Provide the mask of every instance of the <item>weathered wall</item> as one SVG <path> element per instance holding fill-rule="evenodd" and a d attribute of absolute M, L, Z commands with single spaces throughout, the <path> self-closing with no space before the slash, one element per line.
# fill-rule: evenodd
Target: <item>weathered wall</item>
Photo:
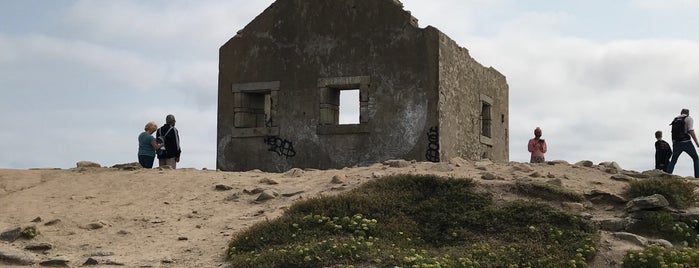
<path fill-rule="evenodd" d="M 486 158 L 496 161 L 509 161 L 509 147 L 508 130 L 509 126 L 508 109 L 508 87 L 505 77 L 493 68 L 486 68 L 474 60 L 469 54 L 468 50 L 459 46 L 447 36 L 440 32 L 439 39 L 440 46 L 439 53 L 439 86 L 440 94 L 439 105 L 441 158 L 447 160 L 457 156 L 467 159 L 479 159 Z M 491 103 L 491 138 L 484 138 L 481 134 L 481 102 L 484 97 Z"/>
<path fill-rule="evenodd" d="M 438 125 L 437 110 L 438 92 L 436 88 L 437 83 L 438 35 L 434 29 L 418 29 L 412 17 L 392 0 L 351 0 L 339 1 L 317 0 L 278 0 L 220 48 L 218 103 L 218 144 L 217 167 L 223 170 L 242 170 L 257 169 L 280 172 L 294 167 L 335 168 L 357 165 L 366 165 L 395 158 L 424 160 L 428 148 L 427 129 Z M 359 77 L 370 76 L 370 87 L 363 97 L 367 99 L 363 114 L 367 122 L 355 128 L 319 128 L 320 106 L 319 79 L 331 77 Z M 234 128 L 233 87 L 244 88 L 250 84 L 260 82 L 279 86 L 275 93 L 273 127 L 255 130 Z M 264 141 L 267 136 L 278 136 L 277 143 L 287 147 L 293 146 L 293 156 L 287 157 L 268 150 L 272 147 Z"/>

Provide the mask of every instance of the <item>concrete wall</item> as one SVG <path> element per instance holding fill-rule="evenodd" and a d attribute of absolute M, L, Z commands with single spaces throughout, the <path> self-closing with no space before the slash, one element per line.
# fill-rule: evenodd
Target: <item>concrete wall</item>
<path fill-rule="evenodd" d="M 429 144 L 428 129 L 438 125 L 438 33 L 434 28 L 419 29 L 414 18 L 393 0 L 278 0 L 220 48 L 219 83 L 217 168 L 224 170 L 241 170 L 260 169 L 266 171 L 281 172 L 293 167 L 326 169 L 357 165 L 367 165 L 389 159 L 414 159 L 424 161 Z M 361 124 L 336 126 L 327 122 L 333 106 L 328 91 L 343 81 L 361 86 Z M 264 114 L 269 114 L 272 120 L 266 121 Z M 264 101 L 266 93 L 272 101 Z"/>
<path fill-rule="evenodd" d="M 439 88 L 440 92 L 439 107 L 440 124 L 439 129 L 440 145 L 442 161 L 457 157 L 468 159 L 481 159 L 486 158 L 496 161 L 509 161 L 509 142 L 508 135 L 509 121 L 508 86 L 504 76 L 494 69 L 484 67 L 471 57 L 467 49 L 460 47 L 446 35 L 439 33 Z M 482 105 L 484 101 L 490 105 L 490 138 L 482 135 L 483 120 L 482 115 Z"/>

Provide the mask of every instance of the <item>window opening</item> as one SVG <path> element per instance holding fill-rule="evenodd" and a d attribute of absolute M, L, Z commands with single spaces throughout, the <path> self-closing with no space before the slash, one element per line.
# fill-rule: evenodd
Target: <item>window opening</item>
<path fill-rule="evenodd" d="M 360 124 L 360 105 L 359 88 L 354 89 L 343 89 L 339 90 L 340 97 L 339 104 L 339 125 L 354 124 Z"/>
<path fill-rule="evenodd" d="M 483 101 L 482 103 L 481 112 L 481 135 L 490 138 L 492 138 L 491 131 L 492 118 L 491 117 L 491 105 L 488 103 Z"/>

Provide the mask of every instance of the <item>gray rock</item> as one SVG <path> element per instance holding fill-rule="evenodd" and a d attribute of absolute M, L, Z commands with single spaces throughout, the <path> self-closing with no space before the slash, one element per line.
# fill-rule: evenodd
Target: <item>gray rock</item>
<path fill-rule="evenodd" d="M 643 171 L 641 174 L 651 178 L 672 178 L 674 177 L 679 178 L 679 176 L 673 175 L 660 170 L 654 169 L 655 170 L 651 170 Z"/>
<path fill-rule="evenodd" d="M 529 173 L 533 171 L 533 169 L 530 164 L 522 163 L 517 163 L 519 164 L 515 164 L 512 168 L 513 171 L 517 171 L 527 173 Z"/>
<path fill-rule="evenodd" d="M 262 202 L 263 201 L 272 200 L 270 199 L 275 199 L 279 194 L 274 191 L 270 190 L 265 190 L 257 197 L 256 201 Z"/>
<path fill-rule="evenodd" d="M 86 266 L 97 265 L 100 263 L 97 260 L 91 257 L 87 259 L 82 265 L 82 266 Z"/>
<path fill-rule="evenodd" d="M 342 174 L 337 174 L 333 176 L 331 180 L 331 183 L 336 184 L 340 184 L 344 183 L 346 179 L 346 175 Z"/>
<path fill-rule="evenodd" d="M 659 209 L 665 208 L 669 206 L 669 203 L 665 197 L 659 194 L 655 194 L 651 196 L 643 197 L 636 198 L 628 202 L 626 206 L 626 212 L 632 212 L 640 210 L 644 210 Z"/>
<path fill-rule="evenodd" d="M 41 217 L 37 217 L 30 222 L 32 222 L 37 223 L 42 221 L 42 218 Z"/>
<path fill-rule="evenodd" d="M 300 194 L 304 193 L 306 191 L 300 190 L 298 191 L 286 193 L 280 194 L 284 197 L 290 197 Z"/>
<path fill-rule="evenodd" d="M 220 191 L 228 191 L 233 189 L 234 188 L 228 185 L 220 184 L 219 184 L 215 186 L 215 190 Z"/>
<path fill-rule="evenodd" d="M 14 242 L 15 241 L 21 237 L 21 231 L 22 231 L 21 227 L 15 227 L 6 230 L 0 233 L 0 241 Z"/>
<path fill-rule="evenodd" d="M 604 204 L 621 205 L 625 204 L 629 201 L 620 196 L 599 190 L 592 190 L 590 193 L 583 194 L 589 201 L 595 204 Z"/>
<path fill-rule="evenodd" d="M 649 240 L 644 237 L 634 234 L 626 232 L 615 232 L 617 233 L 613 233 L 615 237 L 619 238 L 619 239 L 633 243 L 639 246 L 643 246 L 644 248 L 647 244 L 648 246 L 648 241 Z"/>
<path fill-rule="evenodd" d="M 262 188 L 256 188 L 252 190 L 250 190 L 244 189 L 243 191 L 244 193 L 252 195 L 261 193 L 265 190 Z"/>
<path fill-rule="evenodd" d="M 282 175 L 289 178 L 302 177 L 305 173 L 305 171 L 301 169 L 297 168 L 293 168 Z"/>
<path fill-rule="evenodd" d="M 83 229 L 94 230 L 100 229 L 104 227 L 104 224 L 100 222 L 92 222 L 94 223 L 89 223 L 82 227 Z"/>
<path fill-rule="evenodd" d="M 46 226 L 50 226 L 55 225 L 61 222 L 61 220 L 59 219 L 55 219 L 50 221 L 49 221 L 44 224 Z"/>
<path fill-rule="evenodd" d="M 534 172 L 528 175 L 531 177 L 537 178 L 542 177 L 541 173 L 540 173 L 537 171 Z"/>
<path fill-rule="evenodd" d="M 70 262 L 69 260 L 61 258 L 55 258 L 49 260 L 43 261 L 38 264 L 41 266 L 60 267 L 69 267 L 68 263 Z"/>
<path fill-rule="evenodd" d="M 26 266 L 35 264 L 37 262 L 37 258 L 35 255 L 28 252 L 18 250 L 7 245 L 3 243 L 0 243 L 0 265 L 4 264 L 13 265 L 19 265 Z"/>
<path fill-rule="evenodd" d="M 372 172 L 372 178 L 379 178 L 384 176 L 384 174 L 380 172 Z"/>
<path fill-rule="evenodd" d="M 555 160 L 551 161 L 548 161 L 547 164 L 550 165 L 570 165 L 569 162 L 568 162 L 564 160 Z"/>
<path fill-rule="evenodd" d="M 402 168 L 409 167 L 411 163 L 405 160 L 388 160 L 383 162 L 384 165 L 388 165 L 390 167 L 398 168 Z"/>
<path fill-rule="evenodd" d="M 484 172 L 481 177 L 481 179 L 486 180 L 496 180 L 500 179 L 499 177 L 489 172 Z"/>
<path fill-rule="evenodd" d="M 648 244 L 654 244 L 659 245 L 666 248 L 671 248 L 675 246 L 670 242 L 666 240 L 662 239 L 648 239 Z"/>
<path fill-rule="evenodd" d="M 585 209 L 584 205 L 580 203 L 566 202 L 562 202 L 562 207 L 567 211 L 573 213 L 581 213 Z"/>
<path fill-rule="evenodd" d="M 135 170 L 142 169 L 143 167 L 137 162 L 131 162 L 133 163 L 129 163 L 113 165 L 111 168 L 115 168 L 117 169 L 130 171 Z"/>
<path fill-rule="evenodd" d="M 42 251 L 49 250 L 53 248 L 52 244 L 48 243 L 33 243 L 26 245 L 24 248 L 27 250 L 38 251 Z"/>
<path fill-rule="evenodd" d="M 583 160 L 574 164 L 574 166 L 585 167 L 592 167 L 594 165 L 592 161 L 587 160 Z"/>
<path fill-rule="evenodd" d="M 611 178 L 613 180 L 626 182 L 630 182 L 636 180 L 632 177 L 624 174 L 614 174 L 616 175 L 612 175 Z"/>
<path fill-rule="evenodd" d="M 259 181 L 259 182 L 264 184 L 271 185 L 275 185 L 279 184 L 278 182 L 272 179 L 268 178 L 264 178 Z"/>
<path fill-rule="evenodd" d="M 80 161 L 76 163 L 76 167 L 79 168 L 101 168 L 101 165 L 97 163 L 88 161 Z"/>

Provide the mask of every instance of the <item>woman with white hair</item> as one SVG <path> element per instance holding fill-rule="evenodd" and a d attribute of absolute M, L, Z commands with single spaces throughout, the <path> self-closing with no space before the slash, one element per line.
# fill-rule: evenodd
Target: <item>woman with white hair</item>
<path fill-rule="evenodd" d="M 138 137 L 139 146 L 138 151 L 138 159 L 141 166 L 145 168 L 152 168 L 156 154 L 156 150 L 158 150 L 163 144 L 156 144 L 156 139 L 152 135 L 158 128 L 156 123 L 151 121 L 145 125 L 144 130 Z"/>

